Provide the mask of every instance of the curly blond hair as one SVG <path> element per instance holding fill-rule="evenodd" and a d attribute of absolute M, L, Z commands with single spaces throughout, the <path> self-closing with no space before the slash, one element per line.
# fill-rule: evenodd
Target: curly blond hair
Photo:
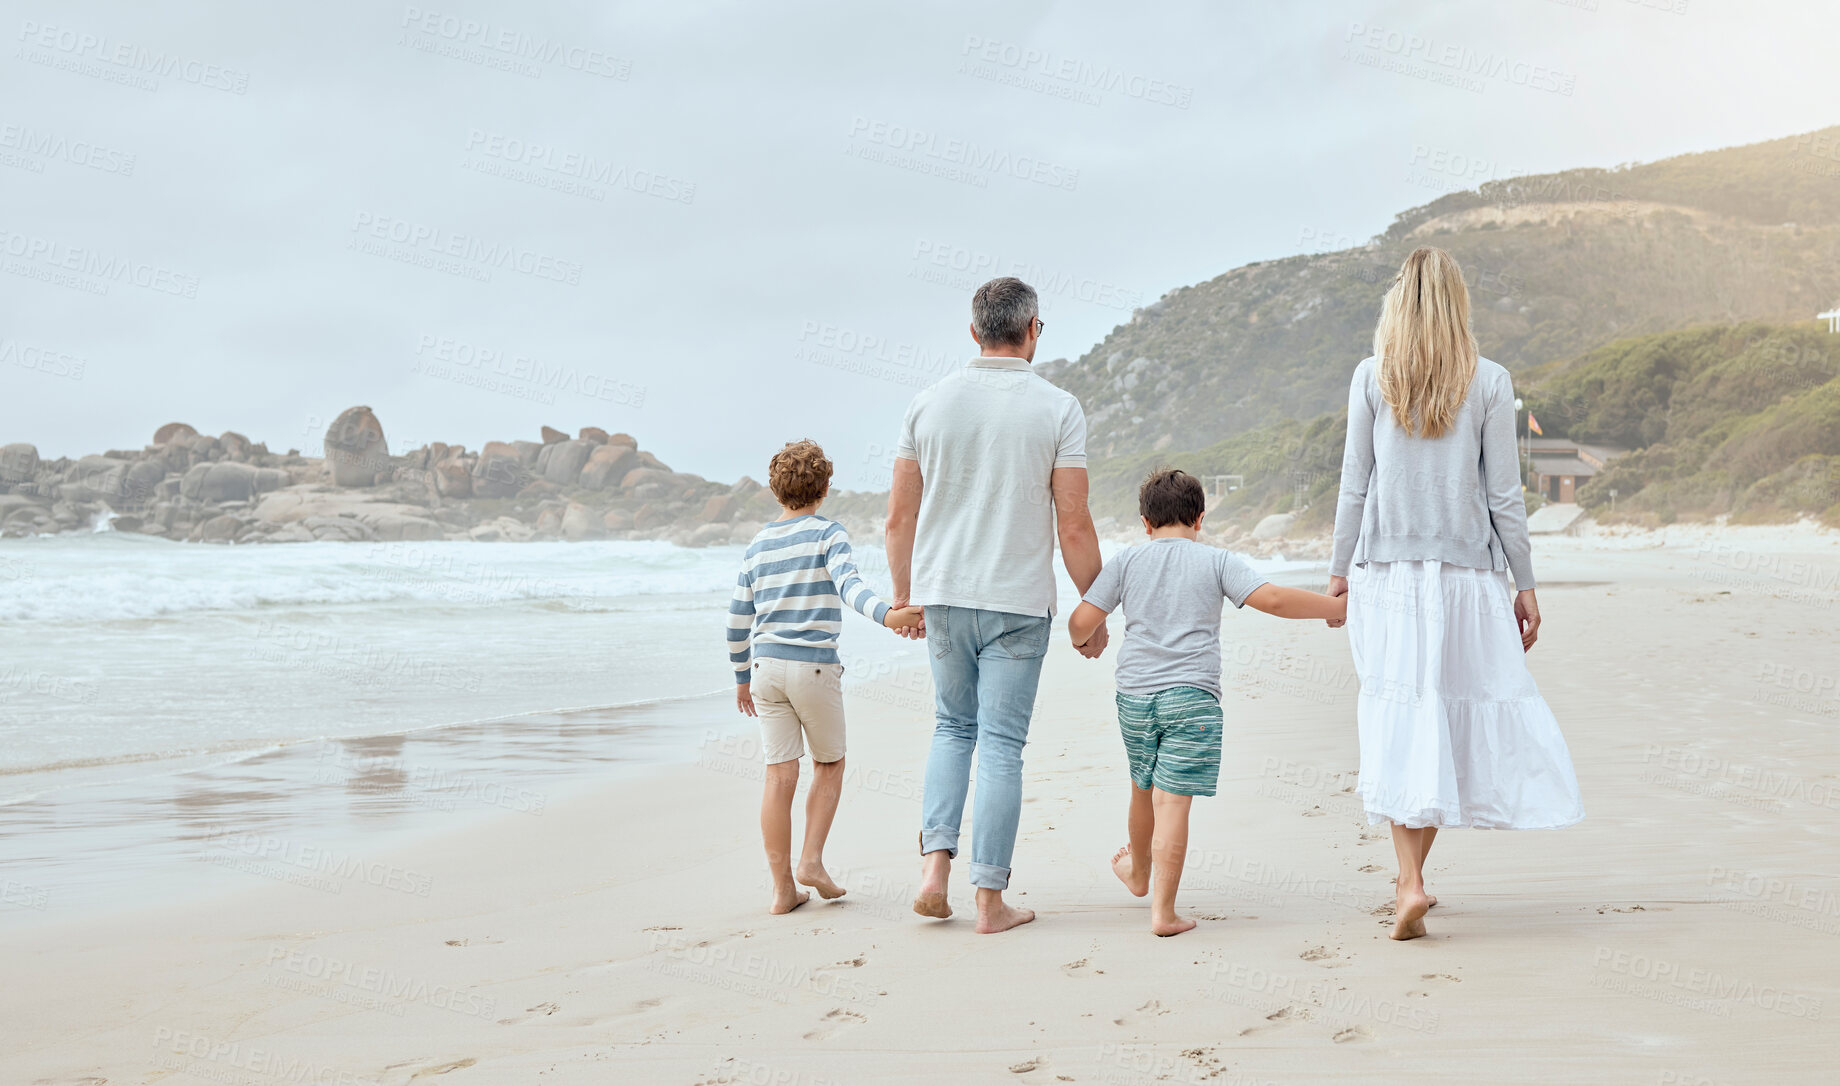
<path fill-rule="evenodd" d="M 834 467 L 819 445 L 807 438 L 788 443 L 771 458 L 768 475 L 770 488 L 776 499 L 784 506 L 791 509 L 801 508 L 817 502 L 826 495 Z"/>

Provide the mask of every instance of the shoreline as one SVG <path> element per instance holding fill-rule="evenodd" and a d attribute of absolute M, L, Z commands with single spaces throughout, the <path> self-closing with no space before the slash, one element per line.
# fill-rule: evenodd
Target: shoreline
<path fill-rule="evenodd" d="M 1778 1078 L 1826 1071 L 1818 1040 L 1840 984 L 1840 881 L 1817 865 L 1840 793 L 1840 713 L 1771 704 L 1778 677 L 1832 673 L 1832 601 L 1719 589 L 1690 549 L 1553 549 L 1535 542 L 1547 621 L 1532 667 L 1566 734 L 1584 789 L 1587 820 L 1563 832 L 1441 835 L 1432 858 L 1430 936 L 1401 945 L 1386 939 L 1392 851 L 1354 802 L 1353 678 L 1339 632 L 1232 611 L 1223 624 L 1228 735 L 1219 797 L 1198 802 L 1179 907 L 1202 926 L 1170 941 L 1149 936 L 1145 906 L 1119 889 L 1106 863 L 1124 834 L 1125 784 L 1110 695 L 1111 660 L 1084 662 L 1054 638 L 1031 733 L 1012 897 L 1041 915 L 1014 934 L 975 936 L 962 863 L 952 885 L 953 921 L 927 922 L 909 913 L 930 696 L 903 665 L 847 697 L 850 745 L 843 803 L 826 859 L 849 896 L 770 917 L 757 826 L 759 760 L 750 725 L 716 698 L 706 726 L 670 732 L 671 763 L 555 796 L 537 816 L 504 808 L 360 850 L 338 893 L 224 869 L 221 895 L 67 915 L 53 897 L 30 929 L 0 927 L 0 953 L 15 969 L 0 1009 L 27 1041 L 0 1059 L 8 1079 L 89 1074 L 133 1082 L 170 1072 L 261 1084 L 277 1061 L 391 1086 L 438 1074 L 455 1083 L 738 1082 L 1086 1082 L 1382 1080 L 1411 1052 L 1438 1052 L 1437 1082 L 1499 1078 L 1501 1058 L 1530 1049 L 1608 1080 L 1748 1081 L 1766 1057 Z M 916 1050 L 908 1024 L 925 1014 L 954 1051 Z M 1802 559 L 1825 572 L 1834 552 L 1826 545 Z M 99 998 L 120 1011 L 97 1020 Z"/>

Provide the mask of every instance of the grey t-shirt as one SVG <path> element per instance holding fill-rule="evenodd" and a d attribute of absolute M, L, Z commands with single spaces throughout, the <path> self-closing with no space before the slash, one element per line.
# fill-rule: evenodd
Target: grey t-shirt
<path fill-rule="evenodd" d="M 1165 537 L 1130 547 L 1105 564 L 1083 599 L 1109 613 L 1122 605 L 1126 615 L 1125 638 L 1116 669 L 1116 688 L 1128 694 L 1151 694 L 1178 686 L 1195 686 L 1221 696 L 1220 629 L 1223 598 L 1242 608 L 1249 595 L 1268 581 L 1231 552 L 1182 538 Z"/>

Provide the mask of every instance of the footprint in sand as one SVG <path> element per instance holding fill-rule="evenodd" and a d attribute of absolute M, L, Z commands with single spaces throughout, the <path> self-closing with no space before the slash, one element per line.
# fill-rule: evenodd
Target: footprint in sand
<path fill-rule="evenodd" d="M 833 963 L 833 967 L 850 968 L 860 968 L 867 964 L 868 960 L 865 955 L 859 954 L 858 956 L 848 959 Z"/>
<path fill-rule="evenodd" d="M 1422 975 L 1421 979 L 1428 980 L 1442 980 L 1457 983 L 1461 983 L 1463 978 L 1447 973 L 1433 973 Z"/>
<path fill-rule="evenodd" d="M 1339 957 L 1337 951 L 1331 950 L 1324 946 L 1316 946 L 1300 953 L 1299 957 L 1303 960 L 1313 962 L 1322 961 Z"/>
<path fill-rule="evenodd" d="M 1366 864 L 1357 869 L 1361 873 L 1371 873 L 1384 870 L 1383 866 L 1376 864 Z"/>
<path fill-rule="evenodd" d="M 1319 817 L 1323 816 L 1327 813 L 1321 809 L 1319 805 L 1301 813 L 1305 817 Z"/>
<path fill-rule="evenodd" d="M 1339 1044 L 1371 1040 L 1373 1036 L 1372 1032 L 1364 1026 L 1357 1026 L 1341 1030 L 1332 1036 L 1332 1042 Z"/>
<path fill-rule="evenodd" d="M 1647 911 L 1643 905 L 1637 904 L 1628 906 L 1606 905 L 1598 906 L 1595 911 L 1600 915 L 1607 912 L 1614 913 L 1625 913 Z"/>
<path fill-rule="evenodd" d="M 810 1041 L 824 1040 L 847 1028 L 867 1021 L 866 1016 L 856 1012 L 836 1008 L 823 1017 L 818 1027 L 804 1034 L 804 1039 Z"/>
<path fill-rule="evenodd" d="M 1164 1007 L 1159 1001 L 1152 999 L 1131 1012 L 1121 1015 L 1113 1020 L 1115 1025 L 1126 1025 L 1147 1018 L 1162 1016 L 1171 1013 L 1169 1009 Z"/>
<path fill-rule="evenodd" d="M 1044 1058 L 1036 1057 L 1010 1065 L 1007 1070 L 1014 1074 L 1026 1074 L 1040 1069 L 1045 1063 Z"/>
<path fill-rule="evenodd" d="M 414 1071 L 409 1077 L 409 1081 L 446 1074 L 452 1071 L 473 1066 L 477 1062 L 475 1058 L 470 1057 L 459 1060 L 425 1066 Z"/>
<path fill-rule="evenodd" d="M 644 932 L 669 931 L 678 931 L 683 930 L 681 926 L 671 925 L 653 925 L 640 930 Z"/>
<path fill-rule="evenodd" d="M 1089 965 L 1089 959 L 1082 958 L 1072 962 L 1064 963 L 1061 967 L 1062 972 L 1069 976 L 1083 976 Z"/>
<path fill-rule="evenodd" d="M 496 945 L 502 944 L 503 940 L 495 938 L 484 937 L 480 938 L 463 938 L 446 940 L 444 945 L 452 947 L 458 947 Z"/>
<path fill-rule="evenodd" d="M 558 1003 L 545 1001 L 526 1009 L 524 1014 L 497 1020 L 497 1024 L 504 1025 L 517 1025 L 535 1018 L 544 1017 L 554 1014 L 562 1008 Z"/>

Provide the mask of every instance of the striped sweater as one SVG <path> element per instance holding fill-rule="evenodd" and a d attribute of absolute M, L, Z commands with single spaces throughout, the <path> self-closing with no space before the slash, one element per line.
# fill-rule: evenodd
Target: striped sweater
<path fill-rule="evenodd" d="M 838 663 L 837 645 L 842 625 L 842 607 L 846 604 L 880 624 L 891 606 L 874 595 L 859 576 L 853 563 L 848 535 L 840 523 L 813 514 L 765 525 L 747 548 L 729 609 L 726 637 L 738 685 L 750 682 L 750 654 L 817 663 Z"/>

